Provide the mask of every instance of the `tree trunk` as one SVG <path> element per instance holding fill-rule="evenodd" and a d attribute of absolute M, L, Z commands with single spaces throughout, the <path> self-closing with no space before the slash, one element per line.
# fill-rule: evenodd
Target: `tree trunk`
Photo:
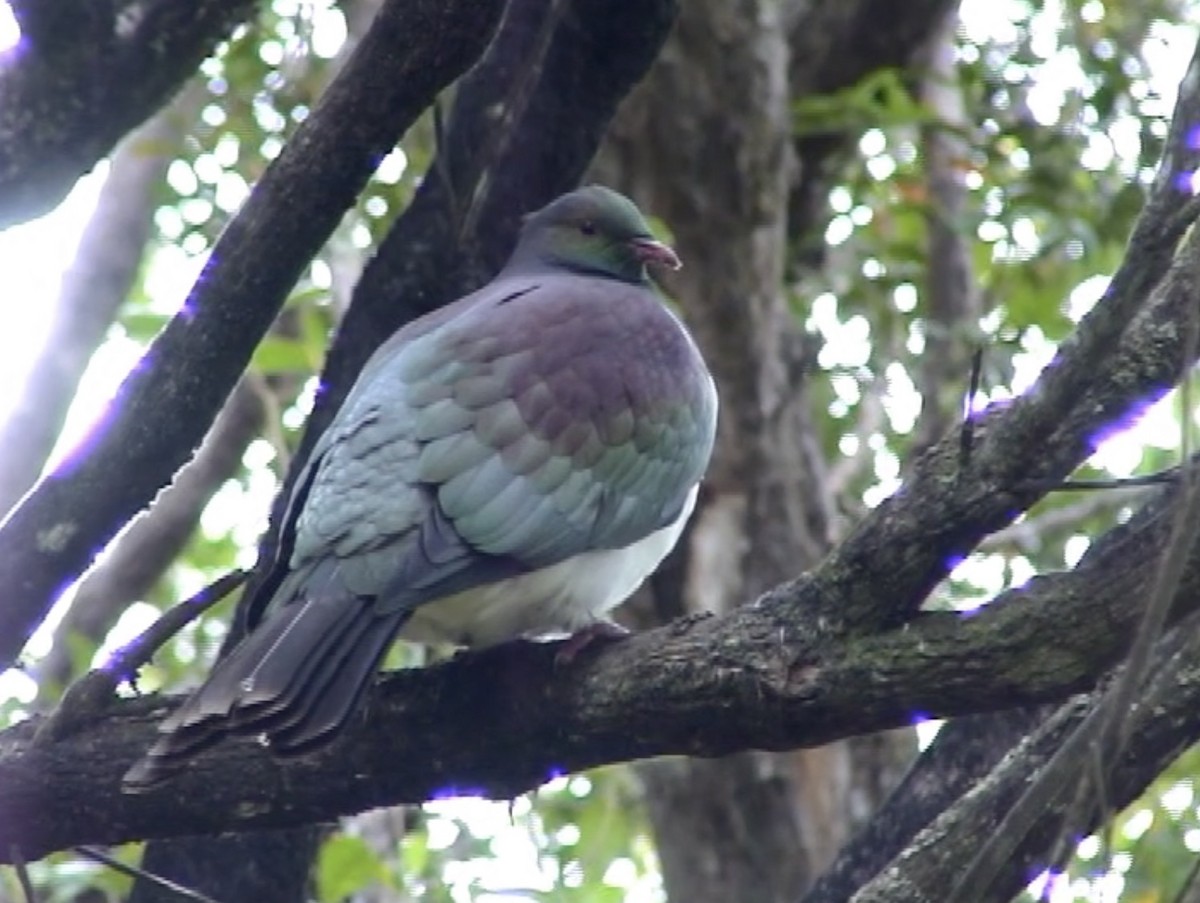
<path fill-rule="evenodd" d="M 818 245 L 825 218 L 823 204 L 795 205 L 795 185 L 818 197 L 824 160 L 845 143 L 828 139 L 794 154 L 792 124 L 796 92 L 842 88 L 868 71 L 833 53 L 812 65 L 797 65 L 788 39 L 814 40 L 802 23 L 827 14 L 759 0 L 687 3 L 655 69 L 622 110 L 596 169 L 598 177 L 623 188 L 671 226 L 685 267 L 670 283 L 717 379 L 722 403 L 718 448 L 681 569 L 654 581 L 658 613 L 723 612 L 814 565 L 830 548 L 838 532 L 827 469 L 806 386 L 816 353 L 788 302 L 785 286 L 789 244 Z M 782 755 L 748 753 L 717 761 L 673 760 L 639 765 L 670 899 L 674 901 L 794 901 L 879 805 L 916 752 L 912 732 L 904 731 Z M 841 30 L 822 33 L 832 43 L 855 47 L 854 30 L 870 19 L 870 3 L 859 3 L 833 18 Z M 903 48 L 902 56 L 914 53 L 938 19 L 924 8 Z"/>

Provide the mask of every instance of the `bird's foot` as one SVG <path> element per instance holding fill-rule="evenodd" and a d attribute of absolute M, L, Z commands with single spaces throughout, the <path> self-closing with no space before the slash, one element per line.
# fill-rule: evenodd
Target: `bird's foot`
<path fill-rule="evenodd" d="M 677 636 L 685 634 L 690 631 L 692 627 L 715 616 L 713 612 L 707 611 L 689 612 L 688 613 L 674 619 L 667 625 L 672 634 Z"/>
<path fill-rule="evenodd" d="M 555 661 L 556 666 L 565 666 L 571 664 L 584 649 L 599 643 L 613 642 L 624 639 L 630 635 L 630 631 L 612 621 L 602 620 L 592 623 L 570 635 L 556 652 Z"/>

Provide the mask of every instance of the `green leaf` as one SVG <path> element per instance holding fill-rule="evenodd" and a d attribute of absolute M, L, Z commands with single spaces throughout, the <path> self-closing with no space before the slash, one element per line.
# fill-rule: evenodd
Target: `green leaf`
<path fill-rule="evenodd" d="M 323 845 L 319 855 L 316 874 L 318 897 L 322 903 L 335 903 L 346 898 L 370 885 L 385 880 L 386 871 L 382 862 L 373 850 L 360 838 L 339 834 L 331 837 Z"/>
<path fill-rule="evenodd" d="M 256 349 L 251 360 L 251 367 L 264 374 L 293 373 L 299 372 L 304 373 L 314 370 L 319 361 L 314 361 L 308 344 L 301 340 L 275 335 L 267 335 Z"/>
<path fill-rule="evenodd" d="M 147 343 L 155 337 L 170 320 L 169 315 L 147 311 L 129 311 L 121 313 L 120 322 L 131 338 L 137 341 Z"/>

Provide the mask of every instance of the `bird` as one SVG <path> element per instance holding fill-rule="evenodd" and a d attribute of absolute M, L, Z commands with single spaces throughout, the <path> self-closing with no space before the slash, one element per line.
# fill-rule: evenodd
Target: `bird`
<path fill-rule="evenodd" d="M 681 266 L 673 248 L 655 237 L 634 202 L 604 186 L 591 185 L 566 193 L 524 219 L 511 257 L 495 277 L 473 293 L 400 327 L 369 359 L 294 483 L 282 516 L 280 550 L 263 590 L 270 595 L 245 636 L 161 725 L 155 742 L 123 780 L 127 792 L 151 788 L 177 771 L 190 757 L 231 734 L 254 735 L 278 756 L 300 755 L 331 743 L 357 710 L 385 653 L 397 636 L 408 641 L 482 648 L 520 637 L 585 634 L 635 591 L 675 545 L 691 513 L 714 446 L 718 404 L 715 383 L 692 337 L 649 275 L 647 265 Z"/>

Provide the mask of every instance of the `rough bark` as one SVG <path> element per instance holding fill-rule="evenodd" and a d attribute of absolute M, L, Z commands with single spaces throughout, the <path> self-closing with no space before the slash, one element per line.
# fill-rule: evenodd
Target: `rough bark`
<path fill-rule="evenodd" d="M 1096 789 L 1082 809 L 1074 806 L 1081 762 L 1089 760 L 1090 745 L 1100 732 L 1106 705 L 1113 700 L 1112 686 L 1068 701 L 1026 738 L 984 779 L 927 827 L 888 867 L 853 896 L 854 903 L 924 903 L 931 899 L 953 900 L 957 903 L 1003 903 L 1012 899 L 1043 866 L 1058 838 L 1087 835 L 1110 813 L 1096 804 Z M 1200 697 L 1200 638 L 1194 619 L 1156 644 L 1154 668 L 1137 696 L 1138 704 L 1127 713 L 1129 730 L 1136 738 L 1112 765 L 1103 796 L 1117 810 L 1132 802 L 1146 786 L 1200 735 L 1196 707 Z M 1048 771 L 1055 773 L 1055 785 L 1047 799 L 1040 800 L 1027 828 L 995 873 L 978 883 L 964 877 L 964 864 L 972 861 L 982 840 L 1011 829 L 1007 819 L 1026 797 L 1029 786 Z"/>
<path fill-rule="evenodd" d="M 182 4 L 169 0 L 149 0 L 140 4 L 63 0 L 53 3 L 26 3 L 15 6 L 23 37 L 16 47 L 0 56 L 0 229 L 45 213 L 58 204 L 80 176 L 94 166 L 131 129 L 162 107 L 236 25 L 251 16 L 257 4 L 251 0 L 203 0 Z"/>
<path fill-rule="evenodd" d="M 64 586 L 70 583 L 122 526 L 164 486 L 203 436 L 301 271 L 324 242 L 377 163 L 440 90 L 476 59 L 502 9 L 499 0 L 405 3 L 396 0 L 382 8 L 354 57 L 254 188 L 248 200 L 222 234 L 187 301 L 118 391 L 110 413 L 76 454 L 40 484 L 0 527 L 0 580 L 7 593 L 0 615 L 0 668 L 10 665 Z"/>
<path fill-rule="evenodd" d="M 1074 571 L 1037 578 L 969 619 L 947 611 L 923 614 L 903 627 L 868 636 L 831 630 L 828 610 L 841 601 L 819 593 L 819 576 L 723 616 L 660 628 L 608 646 L 567 666 L 556 662 L 556 644 L 513 643 L 433 667 L 399 672 L 384 678 L 366 713 L 327 751 L 279 763 L 254 741 L 226 742 L 197 758 L 187 772 L 150 792 L 133 796 L 119 792 L 121 774 L 145 749 L 168 705 L 154 697 L 122 701 L 73 721 L 73 733 L 38 739 L 39 718 L 0 734 L 0 862 L 16 846 L 28 859 L 67 845 L 312 824 L 372 807 L 470 792 L 505 799 L 536 786 L 552 775 L 612 762 L 662 755 L 722 756 L 743 749 L 789 749 L 909 724 L 916 713 L 942 718 L 1066 698 L 1093 685 L 1127 650 L 1181 500 L 1169 488 L 1135 517 L 1100 540 Z M 1173 622 L 1195 612 L 1200 604 L 1200 538 L 1192 535 L 1171 612 Z M 1171 743 L 1188 741 L 1200 727 L 1194 719 L 1172 728 Z"/>
<path fill-rule="evenodd" d="M 202 88 L 197 85 L 128 136 L 111 157 L 109 172 L 71 263 L 63 274 L 52 323 L 40 355 L 18 391 L 17 405 L 0 426 L 0 512 L 8 512 L 37 480 L 55 444 L 83 373 L 135 281 L 152 224 L 156 190 L 177 147 Z"/>
<path fill-rule="evenodd" d="M 912 841 L 913 837 L 992 770 L 1016 743 L 1041 723 L 1054 708 L 1047 706 L 1009 710 L 954 719 L 942 727 L 933 743 L 922 754 L 865 828 L 840 850 L 835 860 L 806 893 L 801 903 L 843 903 L 887 866 Z"/>
<path fill-rule="evenodd" d="M 111 547 L 107 556 L 80 581 L 68 610 L 55 631 L 54 644 L 46 656 L 36 662 L 31 671 L 44 699 L 58 693 L 75 676 L 71 653 L 73 640 L 82 638 L 92 645 L 98 644 L 129 604 L 143 597 L 179 555 L 194 532 L 204 508 L 221 486 L 238 473 L 247 445 L 261 433 L 265 411 L 259 392 L 245 377 L 237 385 L 191 461 L 186 464 L 146 511 L 137 517 Z"/>

